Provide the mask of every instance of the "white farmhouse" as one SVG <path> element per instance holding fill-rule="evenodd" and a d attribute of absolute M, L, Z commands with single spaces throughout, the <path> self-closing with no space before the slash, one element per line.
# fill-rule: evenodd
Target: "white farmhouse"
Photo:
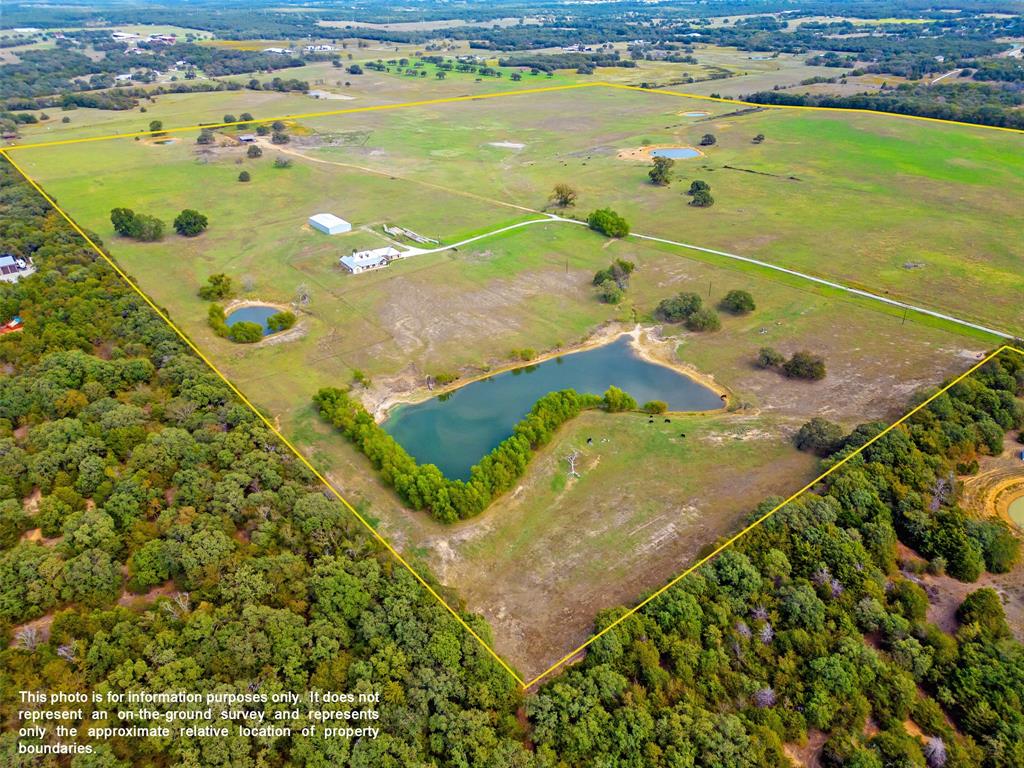
<path fill-rule="evenodd" d="M 393 247 L 387 246 L 382 248 L 354 252 L 350 255 L 340 257 L 339 263 L 352 274 L 357 274 L 367 271 L 386 267 L 392 261 L 401 257 L 401 253 Z"/>
<path fill-rule="evenodd" d="M 308 223 L 314 228 L 329 235 L 333 235 L 351 231 L 352 227 L 350 223 L 330 213 L 319 213 L 309 217 Z"/>

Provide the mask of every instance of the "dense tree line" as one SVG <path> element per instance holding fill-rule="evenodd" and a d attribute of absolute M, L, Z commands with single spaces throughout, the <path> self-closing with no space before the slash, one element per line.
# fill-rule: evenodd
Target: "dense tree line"
<path fill-rule="evenodd" d="M 73 768 L 127 768 L 135 765 L 224 767 L 301 766 L 528 765 L 515 712 L 522 700 L 513 681 L 418 583 L 365 535 L 338 502 L 328 499 L 310 473 L 144 303 L 6 165 L 0 166 L 0 236 L 10 251 L 33 257 L 40 271 L 17 284 L 0 284 L 0 315 L 21 315 L 25 331 L 0 338 L 0 613 L 0 765 L 66 766 L 66 758 L 25 758 L 14 751 L 19 689 L 124 690 L 129 689 L 264 692 L 311 687 L 382 693 L 381 737 L 356 741 L 299 737 L 275 741 L 234 735 L 220 742 L 192 738 L 115 740 L 71 761 Z M 117 601 L 159 586 L 164 588 L 130 609 Z M 490 631 L 478 617 L 462 614 L 484 638 Z M 48 632 L 25 622 L 51 617 Z"/>
<path fill-rule="evenodd" d="M 953 466 L 969 455 L 999 452 L 1004 429 L 1024 426 L 1024 360 L 1006 353 L 849 461 L 813 493 L 804 493 L 720 556 L 594 642 L 584 662 L 548 684 L 528 703 L 537 757 L 570 766 L 604 765 L 790 767 L 782 745 L 802 742 L 812 728 L 829 735 L 820 758 L 822 766 L 1004 768 L 1024 764 L 1024 646 L 1009 635 L 999 598 L 990 588 L 972 593 L 960 608 L 960 631 L 949 636 L 925 618 L 929 598 L 910 571 L 901 570 L 896 545 L 901 539 L 931 558 L 936 573 L 948 566 L 952 575 L 971 582 L 986 565 L 986 541 L 1000 538 L 1005 555 L 999 570 L 1018 557 L 1018 544 L 1002 523 L 973 521 L 957 507 L 955 486 L 946 481 Z M 878 434 L 882 425 L 868 424 L 852 432 L 826 466 Z M 599 617 L 598 630 L 623 614 L 615 608 Z M 925 733 L 922 738 L 911 737 L 903 724 L 910 718 Z M 761 515 L 776 503 L 769 499 L 753 515 Z"/>
<path fill-rule="evenodd" d="M 425 510 L 441 522 L 453 522 L 478 515 L 497 497 L 508 490 L 525 471 L 536 450 L 549 442 L 558 428 L 584 410 L 600 407 L 610 411 L 625 410 L 621 393 L 613 388 L 603 397 L 566 390 L 552 392 L 540 398 L 525 417 L 514 426 L 513 433 L 471 468 L 469 481 L 448 479 L 434 464 L 420 465 L 380 426 L 358 400 L 341 388 L 324 388 L 314 398 L 321 416 L 332 424 L 368 458 L 383 482 L 394 489 L 403 502 L 414 509 Z"/>
<path fill-rule="evenodd" d="M 846 109 L 862 109 L 927 117 L 986 125 L 1024 129 L 1024 93 L 993 86 L 958 83 L 954 84 L 920 85 L 902 84 L 898 87 L 877 92 L 842 96 L 823 94 L 800 94 L 777 91 L 759 92 L 742 98 L 755 103 L 827 107 Z"/>
<path fill-rule="evenodd" d="M 67 45 L 19 52 L 19 62 L 0 65 L 0 98 L 30 98 L 109 88 L 115 85 L 114 75 L 140 68 L 167 70 L 180 60 L 188 61 L 190 66 L 203 70 L 210 78 L 303 66 L 305 61 L 294 56 L 198 45 L 184 42 L 169 46 L 151 46 L 147 55 L 135 55 L 124 53 L 124 42 L 111 40 L 109 31 L 68 33 L 69 41 L 80 38 L 80 46 L 87 44 L 103 52 L 103 57 L 96 59 L 86 55 L 81 48 Z"/>
<path fill-rule="evenodd" d="M 570 52 L 554 54 L 518 54 L 498 59 L 499 66 L 526 68 L 537 71 L 550 72 L 561 69 L 573 69 L 603 67 L 613 67 L 636 68 L 636 62 L 628 59 L 622 59 L 617 52 L 599 52 Z"/>

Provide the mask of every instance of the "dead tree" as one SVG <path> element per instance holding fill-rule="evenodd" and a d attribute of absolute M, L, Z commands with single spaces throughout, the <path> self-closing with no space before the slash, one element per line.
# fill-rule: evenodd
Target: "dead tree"
<path fill-rule="evenodd" d="M 581 454 L 579 450 L 575 450 L 566 457 L 566 459 L 569 464 L 569 468 L 568 477 L 580 477 L 579 473 L 576 469 L 576 462 Z"/>
<path fill-rule="evenodd" d="M 29 651 L 34 651 L 42 641 L 42 638 L 38 628 L 34 626 L 26 626 L 17 631 L 15 635 L 15 642 L 17 647 Z"/>

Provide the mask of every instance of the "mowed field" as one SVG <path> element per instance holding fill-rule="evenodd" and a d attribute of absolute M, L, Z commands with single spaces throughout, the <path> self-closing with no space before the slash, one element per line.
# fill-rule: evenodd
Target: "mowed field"
<path fill-rule="evenodd" d="M 388 126 L 353 122 L 340 129 L 309 120 L 294 128 L 290 169 L 272 167 L 279 152 L 267 143 L 262 159 L 246 159 L 244 145 L 204 150 L 189 136 L 170 144 L 123 140 L 15 152 L 13 157 L 103 244 L 208 355 L 404 553 L 425 563 L 446 585 L 494 624 L 497 648 L 524 674 L 536 674 L 588 636 L 596 611 L 631 601 L 686 567 L 704 547 L 730 532 L 767 494 L 787 495 L 813 476 L 816 462 L 792 448 L 791 435 L 808 417 L 823 414 L 846 425 L 899 416 L 913 394 L 970 365 L 989 342 L 878 309 L 877 305 L 695 252 L 637 240 L 611 241 L 570 222 L 531 225 L 451 251 L 413 258 L 374 274 L 343 275 L 336 258 L 354 248 L 385 244 L 381 223 L 399 224 L 449 243 L 534 216 L 518 207 L 542 207 L 552 178 L 579 184 L 582 211 L 608 202 L 635 213 L 644 194 L 679 202 L 661 223 L 649 218 L 638 230 L 657 224 L 673 239 L 702 242 L 690 215 L 716 214 L 729 195 L 711 178 L 718 204 L 706 212 L 687 209 L 679 188 L 644 188 L 645 168 L 611 156 L 602 187 L 590 176 L 596 137 L 575 137 L 588 146 L 581 156 L 553 119 L 540 127 L 555 141 L 550 159 L 537 152 L 536 140 L 497 122 L 488 100 L 465 105 L 482 108 L 472 143 L 460 129 L 444 134 L 439 106 L 424 109 L 425 126 L 436 135 L 429 145 L 402 110 L 392 130 L 408 141 L 389 140 Z M 470 376 L 508 364 L 513 349 L 568 350 L 601 329 L 631 329 L 639 322 L 650 353 L 709 377 L 732 394 L 733 413 L 671 417 L 671 423 L 629 415 L 587 414 L 564 429 L 533 463 L 519 486 L 478 518 L 447 528 L 405 508 L 377 481 L 367 461 L 318 419 L 309 401 L 321 385 L 347 385 L 358 368 L 374 380 L 361 394 L 370 407 L 394 395 L 424 395 L 427 375 L 446 371 Z M 206 325 L 207 304 L 195 294 L 207 276 L 229 273 L 247 299 L 289 303 L 303 285 L 312 297 L 291 340 L 243 347 L 215 337 Z M 658 301 L 684 289 L 699 292 L 712 305 L 733 287 L 751 291 L 759 307 L 747 317 L 723 316 L 722 330 L 706 335 L 656 325 L 651 315 Z M 185 206 L 207 213 L 211 229 L 197 239 L 169 235 L 150 245 L 118 238 L 110 227 L 109 210 L 123 205 L 170 220 Z M 795 382 L 752 366 L 758 348 L 769 344 L 786 353 L 807 348 L 825 355 L 830 375 L 818 383 Z M 599 304 L 589 281 L 594 271 L 620 256 L 638 264 L 623 305 Z M 306 218 L 326 209 L 353 221 L 354 233 L 330 238 L 309 229 Z M 623 147 L 658 122 L 623 109 L 605 131 L 624 133 Z M 577 447 L 586 455 L 579 480 L 569 480 L 563 457 Z M 508 99 L 510 114 L 530 106 L 535 96 Z M 523 142 L 519 152 L 489 146 L 490 141 Z M 667 97 L 621 92 L 664 107 Z M 612 91 L 568 91 L 577 99 Z M 236 181 L 243 168 L 253 175 L 250 183 Z M 789 237 L 788 226 L 765 237 Z M 831 247 L 847 243 L 818 235 Z"/>

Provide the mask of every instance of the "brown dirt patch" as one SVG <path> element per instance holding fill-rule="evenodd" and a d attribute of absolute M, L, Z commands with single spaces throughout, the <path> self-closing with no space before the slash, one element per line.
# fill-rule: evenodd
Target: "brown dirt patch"
<path fill-rule="evenodd" d="M 619 150 L 616 156 L 621 160 L 644 162 L 652 162 L 653 158 L 652 151 L 659 149 L 689 149 L 697 152 L 700 157 L 703 157 L 705 153 L 701 150 L 695 147 L 676 143 L 670 144 L 658 144 Z"/>
<path fill-rule="evenodd" d="M 827 735 L 815 729 L 809 729 L 807 741 L 802 744 L 787 743 L 783 747 L 785 753 L 794 765 L 804 768 L 817 768 L 821 765 L 820 756 L 823 747 L 827 740 Z"/>
<path fill-rule="evenodd" d="M 127 607 L 137 607 L 150 604 L 160 597 L 169 597 L 177 591 L 174 583 L 171 579 L 162 584 L 151 589 L 145 593 L 139 594 L 127 591 L 123 591 L 117 602 L 119 605 Z"/>

